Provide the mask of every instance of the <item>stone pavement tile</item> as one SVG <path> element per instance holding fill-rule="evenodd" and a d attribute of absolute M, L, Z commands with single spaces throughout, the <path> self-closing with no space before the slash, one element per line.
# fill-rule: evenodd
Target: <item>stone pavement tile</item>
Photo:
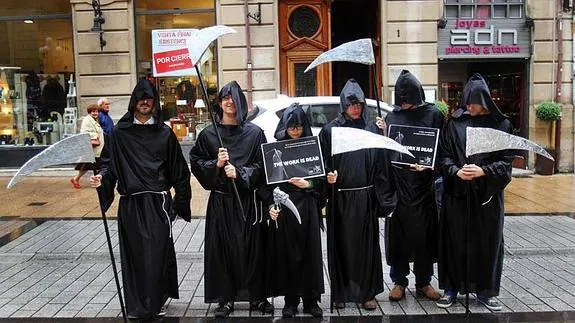
<path fill-rule="evenodd" d="M 175 303 L 184 303 L 188 304 L 193 297 L 193 291 L 189 291 L 179 290 L 179 299 L 170 299 L 170 304 Z"/>
<path fill-rule="evenodd" d="M 560 299 L 556 298 L 542 298 L 542 301 L 556 311 L 571 311 L 575 309 L 575 308 L 567 304 Z"/>
<path fill-rule="evenodd" d="M 410 296 L 405 296 L 407 297 L 399 302 L 399 303 L 403 310 L 404 310 L 405 314 L 412 315 L 419 315 L 426 314 L 426 312 L 416 299 Z"/>
<path fill-rule="evenodd" d="M 206 317 L 207 315 L 213 317 L 213 309 L 210 309 L 210 306 L 207 306 L 203 309 L 188 309 L 184 315 L 186 317 Z"/>
<path fill-rule="evenodd" d="M 67 292 L 65 291 L 61 293 L 57 295 L 57 296 L 50 300 L 50 303 L 55 303 L 66 304 L 72 300 L 78 293 L 79 292 Z"/>
<path fill-rule="evenodd" d="M 50 298 L 35 298 L 23 306 L 20 310 L 31 311 L 37 312 L 40 309 L 52 299 Z"/>
<path fill-rule="evenodd" d="M 57 313 L 64 305 L 62 304 L 47 304 L 44 306 L 33 315 L 33 317 L 51 317 Z"/>
<path fill-rule="evenodd" d="M 552 308 L 545 304 L 538 304 L 536 305 L 529 305 L 530 308 L 535 312 L 543 312 L 554 311 L 553 308 Z"/>
<path fill-rule="evenodd" d="M 32 300 L 36 298 L 36 296 L 40 293 L 23 293 L 18 296 L 10 301 L 10 304 L 20 305 L 24 305 L 28 303 Z"/>
<path fill-rule="evenodd" d="M 470 298 L 469 308 L 471 313 L 491 313 L 491 311 L 478 301 L 476 300 L 478 299 L 472 300 Z"/>
<path fill-rule="evenodd" d="M 86 305 L 78 313 L 75 317 L 84 317 L 89 318 L 94 317 L 104 308 L 105 304 L 96 304 L 90 303 Z"/>
<path fill-rule="evenodd" d="M 104 308 L 95 316 L 99 318 L 108 317 L 118 317 L 122 315 L 121 310 L 119 309 L 108 309 Z"/>
<path fill-rule="evenodd" d="M 357 304 L 351 303 L 346 303 L 346 307 L 342 309 L 337 309 L 337 314 L 338 312 L 339 316 L 359 316 L 360 314 L 359 310 L 356 305 Z M 336 311 L 334 308 L 334 312 Z"/>
<path fill-rule="evenodd" d="M 465 304 L 465 298 L 461 296 L 458 296 L 458 301 L 446 310 L 451 314 L 455 313 L 459 314 L 467 312 L 466 311 L 464 304 Z"/>
<path fill-rule="evenodd" d="M 420 300 L 419 302 L 421 306 L 425 311 L 428 314 L 448 314 L 447 310 L 442 308 L 440 308 L 437 306 L 435 301 L 427 300 Z"/>
<path fill-rule="evenodd" d="M 0 307 L 0 317 L 8 317 L 18 310 L 23 306 L 19 305 L 11 304 L 7 304 Z"/>
<path fill-rule="evenodd" d="M 505 298 L 503 299 L 499 299 L 499 301 L 514 312 L 531 312 L 532 310 L 529 306 L 523 303 L 518 299 L 514 298 Z"/>
<path fill-rule="evenodd" d="M 363 309 L 360 305 L 359 309 L 360 315 L 363 316 L 381 316 L 383 315 L 382 311 L 379 306 L 374 310 L 369 310 Z"/>
<path fill-rule="evenodd" d="M 9 317 L 14 318 L 28 318 L 32 317 L 35 313 L 36 311 L 19 310 L 15 312 Z"/>
<path fill-rule="evenodd" d="M 176 303 L 170 302 L 170 303 L 167 307 L 167 311 L 166 316 L 171 317 L 182 317 L 185 313 L 187 310 L 187 304 L 185 303 Z"/>
<path fill-rule="evenodd" d="M 71 318 L 75 317 L 78 313 L 78 310 L 67 310 L 63 309 L 59 311 L 52 317 L 57 318 Z"/>
<path fill-rule="evenodd" d="M 180 291 L 191 291 L 192 293 L 196 291 L 197 287 L 200 282 L 199 280 L 195 280 L 185 279 L 180 283 L 179 288 Z"/>
<path fill-rule="evenodd" d="M 190 302 L 189 305 L 189 309 L 192 310 L 201 310 L 205 309 L 208 305 L 209 304 L 204 303 L 204 298 L 202 297 L 193 297 Z"/>
<path fill-rule="evenodd" d="M 405 314 L 405 313 L 401 305 L 397 302 L 379 302 L 380 309 L 381 309 L 384 315 L 401 315 Z"/>
<path fill-rule="evenodd" d="M 562 289 L 568 292 L 572 295 L 575 296 L 575 285 L 568 285 L 566 286 L 561 286 Z M 1 305 L 1 301 L 0 303 Z"/>
<path fill-rule="evenodd" d="M 235 308 L 233 312 L 230 315 L 230 317 L 249 317 L 250 315 L 250 311 L 246 309 L 239 309 Z M 214 306 L 209 307 L 212 309 L 208 312 L 207 316 L 213 316 L 214 314 L 213 312 L 214 310 L 217 306 L 217 304 L 211 304 L 216 306 Z"/>
<path fill-rule="evenodd" d="M 92 298 L 93 297 L 75 297 L 68 303 L 63 307 L 63 310 L 74 310 L 79 311 L 83 309 L 89 302 Z"/>
<path fill-rule="evenodd" d="M 112 292 L 104 291 L 100 291 L 91 301 L 90 299 L 90 304 L 106 304 L 110 302 L 113 298 L 117 297 L 117 293 L 116 291 Z"/>

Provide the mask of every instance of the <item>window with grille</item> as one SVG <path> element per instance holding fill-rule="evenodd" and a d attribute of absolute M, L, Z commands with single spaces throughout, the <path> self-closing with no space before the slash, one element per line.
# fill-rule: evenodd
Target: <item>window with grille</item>
<path fill-rule="evenodd" d="M 473 19 L 488 19 L 511 18 L 523 18 L 524 4 L 525 0 L 444 0 L 445 10 L 445 17 L 448 18 Z"/>

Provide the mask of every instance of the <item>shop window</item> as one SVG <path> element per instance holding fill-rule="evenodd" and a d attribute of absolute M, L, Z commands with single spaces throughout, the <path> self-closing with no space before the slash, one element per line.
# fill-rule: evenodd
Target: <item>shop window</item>
<path fill-rule="evenodd" d="M 136 27 L 137 69 L 139 78 L 148 78 L 156 87 L 160 96 L 160 103 L 164 121 L 169 122 L 179 139 L 183 140 L 187 137 L 195 137 L 197 127 L 203 127 L 208 120 L 208 116 L 199 83 L 199 78 L 195 72 L 185 76 L 153 78 L 152 73 L 152 30 L 163 29 L 200 29 L 216 25 L 214 0 L 176 1 L 139 0 L 135 2 L 136 12 Z M 202 79 L 207 89 L 210 100 L 209 104 L 214 104 L 217 94 L 217 47 L 214 42 L 206 51 L 198 64 L 202 75 Z M 183 6 L 178 8 L 178 3 Z M 185 5 L 194 7 L 183 7 Z"/>
<path fill-rule="evenodd" d="M 33 6 L 23 5 L 22 1 L 4 0 L 0 2 L 0 41 L 2 45 L 0 49 L 0 145 L 10 144 L 50 145 L 64 137 L 64 115 L 67 104 L 68 82 L 74 71 L 74 55 L 73 32 L 70 0 L 58 0 L 38 2 Z"/>
<path fill-rule="evenodd" d="M 523 18 L 524 0 L 444 0 L 445 10 L 445 18 L 464 18 L 471 19 L 475 18 L 479 19 L 500 18 Z"/>

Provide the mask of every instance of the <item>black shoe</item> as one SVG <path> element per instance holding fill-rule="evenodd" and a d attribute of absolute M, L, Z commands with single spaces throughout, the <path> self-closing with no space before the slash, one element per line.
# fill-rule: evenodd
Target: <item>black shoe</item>
<path fill-rule="evenodd" d="M 286 305 L 282 310 L 282 317 L 285 318 L 292 318 L 295 316 L 298 311 L 296 306 L 290 305 Z"/>
<path fill-rule="evenodd" d="M 229 316 L 233 311 L 234 310 L 233 305 L 232 303 L 224 303 L 226 304 L 221 304 L 216 308 L 214 312 L 214 316 L 217 318 L 224 318 Z"/>
<path fill-rule="evenodd" d="M 254 301 L 250 303 L 250 310 L 253 311 L 259 311 L 263 313 L 261 314 L 273 314 L 274 310 L 274 306 L 266 299 L 258 301 Z"/>
<path fill-rule="evenodd" d="M 304 306 L 303 311 L 305 313 L 310 314 L 314 317 L 322 317 L 323 315 L 323 311 L 316 303 L 309 306 Z"/>

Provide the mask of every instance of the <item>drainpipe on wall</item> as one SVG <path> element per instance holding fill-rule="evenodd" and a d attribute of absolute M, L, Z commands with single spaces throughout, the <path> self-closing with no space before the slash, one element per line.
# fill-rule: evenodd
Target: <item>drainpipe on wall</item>
<path fill-rule="evenodd" d="M 563 58 L 563 32 L 562 21 L 563 13 L 562 15 L 563 5 L 562 0 L 557 0 L 557 34 L 556 32 L 557 40 L 557 64 L 556 83 L 555 102 L 559 103 L 562 102 L 562 90 Z M 560 152 L 561 134 L 561 119 L 556 121 L 555 134 L 555 154 L 556 152 L 555 172 L 557 172 L 559 167 Z"/>
<path fill-rule="evenodd" d="M 246 52 L 247 74 L 247 86 L 246 90 L 247 94 L 247 98 L 248 110 L 251 111 L 253 98 L 252 87 L 253 87 L 252 82 L 253 73 L 252 72 L 252 60 L 251 39 L 250 24 L 248 0 L 244 0 L 244 13 L 245 23 L 246 45 Z"/>

